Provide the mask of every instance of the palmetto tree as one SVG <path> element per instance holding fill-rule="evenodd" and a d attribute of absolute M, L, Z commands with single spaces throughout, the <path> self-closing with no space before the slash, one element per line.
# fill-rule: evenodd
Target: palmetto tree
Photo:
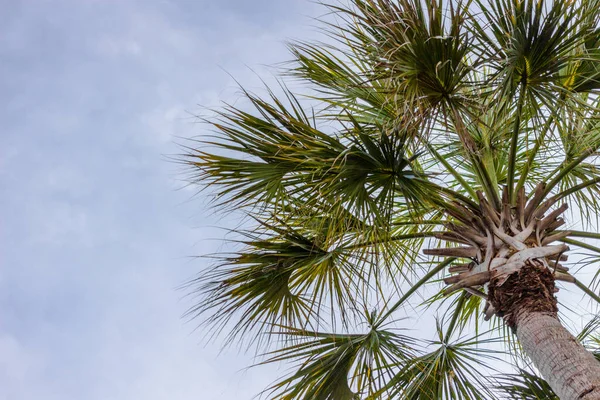
<path fill-rule="evenodd" d="M 272 399 L 343 399 L 376 398 L 438 399 L 543 398 L 600 399 L 600 364 L 585 347 L 599 344 L 592 323 L 578 339 L 561 324 L 557 281 L 566 288 L 581 289 L 589 301 L 600 302 L 593 281 L 589 287 L 576 278 L 580 272 L 597 273 L 600 248 L 594 246 L 600 209 L 599 172 L 596 165 L 600 139 L 600 1 L 530 0 L 353 0 L 347 5 L 328 5 L 333 14 L 324 25 L 330 39 L 327 43 L 291 43 L 294 62 L 281 77 L 307 83 L 309 101 L 283 87 L 263 97 L 243 92 L 253 110 L 226 105 L 209 120 L 215 135 L 190 144 L 183 159 L 193 173 L 193 181 L 214 188 L 216 207 L 243 212 L 250 217 L 238 232 L 240 252 L 221 256 L 222 262 L 190 283 L 201 298 L 189 313 L 218 330 L 227 329 L 230 338 L 268 346 L 266 362 L 285 361 L 296 369 L 264 392 Z M 529 359 L 535 368 L 520 364 L 513 376 L 487 377 L 498 364 L 498 340 L 515 358 Z M 421 312 L 437 313 L 430 338 L 423 338 L 423 330 L 402 329 Z M 567 258 L 583 251 L 589 256 L 570 274 Z"/>

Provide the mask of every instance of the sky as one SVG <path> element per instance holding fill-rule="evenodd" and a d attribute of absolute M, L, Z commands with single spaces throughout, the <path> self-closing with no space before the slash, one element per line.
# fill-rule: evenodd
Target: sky
<path fill-rule="evenodd" d="M 0 0 L 0 120 L 3 126 L 0 135 L 0 400 L 67 400 L 250 399 L 282 373 L 275 366 L 246 370 L 253 356 L 205 339 L 182 315 L 191 303 L 177 287 L 206 267 L 207 261 L 191 257 L 220 249 L 219 217 L 207 211 L 205 197 L 185 188 L 181 168 L 168 158 L 179 151 L 176 143 L 204 132 L 191 116 L 222 101 L 234 101 L 238 92 L 233 78 L 252 89 L 260 86 L 257 74 L 268 79 L 271 73 L 263 66 L 289 60 L 284 40 L 316 36 L 312 18 L 324 10 L 307 0 L 221 0 L 171 1 L 151 0 Z"/>
<path fill-rule="evenodd" d="M 247 369 L 254 357 L 234 347 L 222 348 L 222 341 L 207 341 L 195 324 L 181 317 L 192 303 L 178 287 L 209 265 L 207 260 L 194 257 L 224 249 L 221 226 L 235 223 L 231 216 L 224 219 L 209 210 L 206 197 L 185 185 L 182 167 L 169 160 L 180 151 L 176 143 L 208 133 L 193 116 L 224 101 L 235 103 L 239 93 L 235 79 L 251 90 L 260 90 L 260 77 L 271 80 L 273 71 L 265 66 L 289 60 L 284 40 L 319 37 L 311 17 L 320 16 L 325 9 L 307 0 L 144 0 L 0 0 L 0 204 L 0 400 L 128 400 L 195 399 L 243 400 L 250 399 L 287 371 L 278 365 Z M 590 300 L 567 290 L 581 309 L 587 309 Z"/>

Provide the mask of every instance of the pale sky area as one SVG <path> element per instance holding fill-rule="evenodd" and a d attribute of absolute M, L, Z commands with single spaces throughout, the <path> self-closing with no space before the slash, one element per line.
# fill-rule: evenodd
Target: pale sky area
<path fill-rule="evenodd" d="M 167 158 L 180 151 L 176 143 L 208 132 L 191 115 L 222 101 L 236 102 L 238 91 L 233 77 L 250 89 L 260 89 L 259 75 L 269 80 L 273 73 L 263 66 L 289 60 L 285 39 L 318 37 L 312 18 L 326 11 L 309 0 L 0 0 L 0 241 L 0 400 L 249 400 L 287 370 L 276 366 L 244 369 L 253 363 L 253 353 L 240 352 L 236 347 L 222 348 L 222 341 L 207 342 L 195 325 L 181 318 L 191 303 L 177 287 L 210 264 L 194 257 L 223 249 L 221 224 L 233 224 L 208 210 L 205 195 L 184 188 L 182 169 Z M 593 311 L 579 293 L 570 295 L 580 305 L 576 312 Z"/>
<path fill-rule="evenodd" d="M 222 232 L 214 228 L 220 221 L 206 211 L 202 196 L 192 199 L 194 191 L 182 190 L 178 166 L 167 161 L 167 156 L 178 152 L 177 138 L 201 135 L 203 129 L 189 116 L 202 106 L 216 106 L 219 100 L 235 100 L 237 88 L 228 73 L 251 88 L 259 86 L 259 81 L 249 67 L 267 77 L 271 75 L 262 66 L 289 59 L 283 40 L 316 34 L 311 18 L 324 10 L 305 0 L 140 1 L 126 0 L 0 0 L 0 118 L 2 125 L 0 136 L 0 400 L 69 400 L 250 399 L 283 372 L 273 367 L 245 370 L 253 358 L 230 348 L 220 352 L 222 342 L 206 343 L 193 323 L 186 323 L 180 317 L 190 304 L 176 288 L 207 265 L 205 261 L 187 257 L 217 251 Z"/>

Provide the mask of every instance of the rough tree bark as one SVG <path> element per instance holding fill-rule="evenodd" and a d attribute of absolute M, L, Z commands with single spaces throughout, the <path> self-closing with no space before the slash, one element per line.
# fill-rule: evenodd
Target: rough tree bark
<path fill-rule="evenodd" d="M 516 334 L 523 349 L 536 366 L 544 378 L 562 400 L 600 400 L 600 364 L 591 353 L 584 349 L 570 333 L 561 324 L 555 314 L 540 312 L 525 312 L 516 315 Z"/>
<path fill-rule="evenodd" d="M 566 328 L 562 326 L 557 316 L 557 301 L 554 295 L 555 289 L 554 277 L 550 270 L 539 260 L 529 260 L 519 271 L 513 274 L 499 287 L 492 278 L 489 289 L 490 300 L 507 325 L 514 330 L 523 349 L 561 400 L 600 400 L 600 364 L 591 353 L 586 350 Z"/>

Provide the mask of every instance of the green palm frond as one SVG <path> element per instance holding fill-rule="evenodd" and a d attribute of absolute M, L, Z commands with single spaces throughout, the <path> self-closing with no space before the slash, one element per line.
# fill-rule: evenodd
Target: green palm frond
<path fill-rule="evenodd" d="M 258 116 L 229 105 L 224 111 L 219 112 L 217 121 L 208 121 L 217 131 L 214 141 L 202 141 L 196 144 L 198 149 L 190 149 L 187 160 L 197 173 L 195 179 L 204 182 L 209 186 L 217 186 L 217 195 L 221 202 L 230 202 L 235 205 L 258 204 L 262 202 L 282 201 L 287 197 L 285 192 L 287 188 L 293 188 L 298 181 L 294 173 L 298 170 L 307 173 L 323 174 L 346 148 L 336 139 L 319 131 L 307 115 L 303 113 L 298 100 L 292 97 L 295 101 L 288 109 L 272 94 L 273 105 L 246 92 L 247 98 L 258 112 Z M 223 155 L 203 150 L 209 146 L 216 147 Z M 302 154 L 308 149 L 313 155 Z"/>
<path fill-rule="evenodd" d="M 337 213 L 307 214 L 307 207 L 295 208 L 287 207 L 286 222 L 274 216 L 270 222 L 257 220 L 262 227 L 262 233 L 257 231 L 242 232 L 246 239 L 239 241 L 243 248 L 240 252 L 223 257 L 218 266 L 186 284 L 205 300 L 188 311 L 190 317 L 202 316 L 207 324 L 223 329 L 235 314 L 238 322 L 231 326 L 231 339 L 240 337 L 256 328 L 263 331 L 279 325 L 301 328 L 321 325 L 324 314 L 330 316 L 332 324 L 339 318 L 346 325 L 348 313 L 352 314 L 364 299 L 359 295 L 370 288 L 378 288 L 390 279 L 394 285 L 400 285 L 402 281 L 399 276 L 405 275 L 404 266 L 413 261 L 418 254 L 415 250 L 425 238 L 434 234 L 429 227 L 417 232 L 414 225 L 397 227 L 393 235 L 377 232 L 352 218 L 357 225 L 339 221 Z"/>
<path fill-rule="evenodd" d="M 427 108 L 458 106 L 465 102 L 463 86 L 467 84 L 471 68 L 466 58 L 471 48 L 464 28 L 465 10 L 461 3 L 451 10 L 445 9 L 441 1 L 426 2 L 406 0 L 396 2 L 365 0 L 358 0 L 354 2 L 359 11 L 356 15 L 356 28 L 352 33 L 356 39 L 362 42 L 360 49 L 364 51 L 365 57 L 375 62 L 373 70 L 376 78 L 389 80 L 395 97 L 406 103 L 409 112 L 423 111 Z"/>
<path fill-rule="evenodd" d="M 589 320 L 577 336 L 578 341 L 583 342 L 589 339 L 589 340 L 594 341 L 594 334 L 600 333 L 600 315 L 596 315 Z"/>
<path fill-rule="evenodd" d="M 452 313 L 451 321 L 445 334 L 448 338 L 458 332 L 463 332 L 469 324 L 474 325 L 476 329 L 476 334 L 483 318 L 483 307 L 485 303 L 481 297 L 473 293 L 466 292 L 462 292 L 450 305 L 448 308 Z"/>
<path fill-rule="evenodd" d="M 579 26 L 580 31 L 579 35 L 583 38 L 583 44 L 572 52 L 576 57 L 559 72 L 563 87 L 569 90 L 580 93 L 588 93 L 600 89 L 600 72 L 598 64 L 600 45 L 598 26 L 598 15 L 595 10 L 598 6 L 598 1 L 587 1 L 580 4 L 580 14 L 582 22 Z"/>
<path fill-rule="evenodd" d="M 297 65 L 289 72 L 291 75 L 310 82 L 314 84 L 321 95 L 317 100 L 327 102 L 330 106 L 326 112 L 335 118 L 345 118 L 350 112 L 354 121 L 375 126 L 383 126 L 398 117 L 396 108 L 392 102 L 384 83 L 368 75 L 370 67 L 365 59 L 359 58 L 351 58 L 332 46 L 323 44 L 317 45 L 306 43 L 296 43 L 289 45 Z"/>
<path fill-rule="evenodd" d="M 501 394 L 505 398 L 517 400 L 559 400 L 559 398 L 552 390 L 546 381 L 534 374 L 525 370 L 520 370 L 518 374 L 510 374 L 497 378 L 496 388 Z"/>
<path fill-rule="evenodd" d="M 517 192 L 513 190 L 520 138 L 519 134 L 524 124 L 522 112 L 529 109 L 532 115 L 548 112 L 552 115 L 558 112 L 562 102 L 555 99 L 577 99 L 577 94 L 564 88 L 564 77 L 559 73 L 589 57 L 580 50 L 586 42 L 594 38 L 595 33 L 594 16 L 597 12 L 586 7 L 579 7 L 577 2 L 554 1 L 549 4 L 543 1 L 526 0 L 528 1 L 510 0 L 491 2 L 478 1 L 484 21 L 475 20 L 474 33 L 479 40 L 477 46 L 488 61 L 490 69 L 496 72 L 490 76 L 488 87 L 497 88 L 497 94 L 492 96 L 503 108 L 515 107 L 517 112 L 511 142 L 511 147 L 508 162 L 507 181 L 512 201 Z"/>
<path fill-rule="evenodd" d="M 313 123 L 299 108 L 299 101 L 290 93 L 285 93 L 292 101 L 289 108 L 273 95 L 271 104 L 247 93 L 247 97 L 261 116 L 257 116 L 233 107 L 221 112 L 219 120 L 211 123 L 218 131 L 218 140 L 199 143 L 199 147 L 213 146 L 222 151 L 222 155 L 191 149 L 186 162 L 197 171 L 195 179 L 209 186 L 217 186 L 217 198 L 233 206 L 239 206 L 271 203 L 284 204 L 293 198 L 308 203 L 321 202 L 326 198 L 332 207 L 340 205 L 349 211 L 364 218 L 382 217 L 388 219 L 398 200 L 407 202 L 413 208 L 423 204 L 425 199 L 436 195 L 437 186 L 429 183 L 427 176 L 410 166 L 416 156 L 410 156 L 405 147 L 405 136 L 401 131 L 389 134 L 384 131 L 365 127 L 356 121 L 348 128 L 346 138 L 330 136 L 316 128 Z"/>
<path fill-rule="evenodd" d="M 207 323 L 222 326 L 228 323 L 233 314 L 238 314 L 239 321 L 231 328 L 232 337 L 245 334 L 254 328 L 268 330 L 277 325 L 300 327 L 318 326 L 322 312 L 329 314 L 334 310 L 341 311 L 343 320 L 345 314 L 357 301 L 356 294 L 361 283 L 357 278 L 363 273 L 347 256 L 335 249 L 324 248 L 320 236 L 307 234 L 286 225 L 275 226 L 262 222 L 268 234 L 259 236 L 251 232 L 246 233 L 248 240 L 243 241 L 245 248 L 240 252 L 223 259 L 222 263 L 209 272 L 188 283 L 206 300 L 187 312 L 192 316 L 208 316 Z"/>
<path fill-rule="evenodd" d="M 578 335 L 577 334 L 577 339 L 590 351 L 594 354 L 595 358 L 600 362 L 600 315 L 594 315 L 594 317 L 589 320 Z"/>
<path fill-rule="evenodd" d="M 287 334 L 297 341 L 293 344 L 269 354 L 269 358 L 265 363 L 286 361 L 298 364 L 295 372 L 277 383 L 267 390 L 271 399 L 282 399 L 351 400 L 372 396 L 387 380 L 391 371 L 391 365 L 406 362 L 413 358 L 415 341 L 393 329 L 371 328 L 364 334 L 330 334 L 292 329 L 288 330 Z M 375 314 L 367 315 L 367 319 L 372 321 Z"/>
<path fill-rule="evenodd" d="M 402 398 L 418 400 L 441 399 L 486 399 L 493 398 L 493 394 L 489 387 L 485 372 L 487 368 L 485 360 L 496 359 L 497 351 L 485 348 L 484 346 L 493 342 L 493 339 L 484 339 L 477 337 L 467 338 L 454 342 L 450 342 L 449 338 L 445 337 L 440 326 L 438 326 L 438 333 L 439 339 L 429 344 L 436 349 L 415 359 L 409 364 L 402 366 L 401 370 L 391 379 L 385 389 L 389 398 Z"/>
<path fill-rule="evenodd" d="M 438 399 L 555 398 L 548 385 L 528 365 L 503 312 L 493 307 L 491 262 L 511 258 L 524 247 L 544 247 L 557 240 L 571 247 L 544 259 L 554 279 L 573 285 L 599 304 L 600 252 L 598 228 L 600 207 L 600 1 L 524 0 L 351 0 L 346 4 L 326 5 L 332 14 L 326 25 L 327 43 L 299 41 L 288 45 L 293 59 L 281 77 L 308 85 L 304 97 L 294 93 L 281 81 L 279 89 L 266 88 L 264 97 L 243 90 L 243 102 L 225 106 L 205 120 L 213 134 L 189 142 L 182 160 L 189 169 L 192 182 L 212 191 L 215 207 L 244 218 L 233 232 L 236 249 L 217 257 L 217 264 L 186 285 L 199 299 L 187 316 L 201 318 L 214 335 L 227 331 L 227 340 L 269 345 L 265 363 L 282 362 L 296 369 L 262 394 L 277 399 Z M 425 317 L 421 333 L 433 332 L 438 338 L 410 339 L 408 330 L 400 331 L 391 327 L 415 326 L 410 316 L 430 312 L 438 323 L 433 329 Z M 597 317 L 584 328 L 578 339 L 600 358 Z M 512 357 L 513 373 L 491 379 L 503 348 Z"/>
<path fill-rule="evenodd" d="M 590 10 L 580 8 L 577 2 L 569 2 L 555 1 L 551 2 L 528 0 L 523 1 L 515 0 L 487 1 L 477 0 L 481 11 L 482 21 L 475 21 L 476 32 L 475 36 L 479 39 L 477 46 L 494 70 L 494 79 L 499 81 L 502 97 L 509 99 L 516 94 L 519 84 L 527 88 L 528 94 L 538 99 L 548 106 L 552 105 L 557 92 L 561 92 L 561 76 L 558 72 L 577 60 L 578 48 L 584 44 L 588 38 L 593 37 L 593 20 L 589 20 Z"/>

